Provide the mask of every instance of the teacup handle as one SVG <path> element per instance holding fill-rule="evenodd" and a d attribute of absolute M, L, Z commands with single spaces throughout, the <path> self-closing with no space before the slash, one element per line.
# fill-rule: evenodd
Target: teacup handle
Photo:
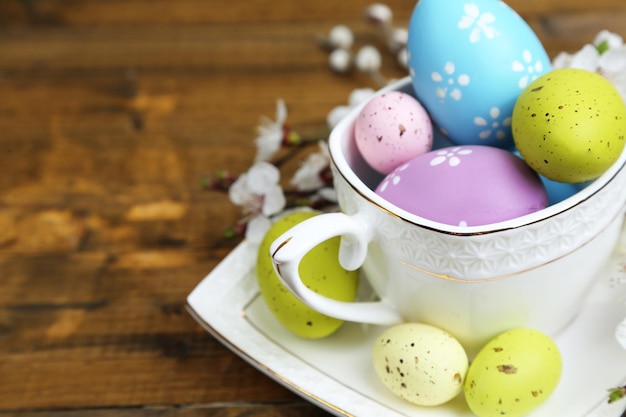
<path fill-rule="evenodd" d="M 326 213 L 308 219 L 296 225 L 277 238 L 270 247 L 274 268 L 278 276 L 288 289 L 303 302 L 314 310 L 326 315 L 343 320 L 373 324 L 388 325 L 402 322 L 402 317 L 391 305 L 384 300 L 372 302 L 346 302 L 334 300 L 318 294 L 306 287 L 301 278 L 298 271 L 301 260 L 309 251 L 319 244 L 331 238 L 338 236 L 342 236 L 339 253 L 339 261 L 342 267 L 348 270 L 355 270 L 363 264 L 367 255 L 368 245 L 373 236 L 373 228 L 371 223 L 359 217 L 358 213 L 352 216 L 341 213 Z"/>

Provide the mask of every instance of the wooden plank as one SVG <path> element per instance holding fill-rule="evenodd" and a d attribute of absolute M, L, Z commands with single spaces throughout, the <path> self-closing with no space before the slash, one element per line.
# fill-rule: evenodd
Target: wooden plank
<path fill-rule="evenodd" d="M 274 117 L 276 99 L 283 98 L 289 107 L 289 125 L 307 136 L 325 138 L 325 116 L 332 107 L 344 103 L 353 88 L 375 85 L 364 75 L 339 76 L 326 67 L 327 53 L 318 48 L 315 38 L 341 22 L 355 29 L 357 45 L 382 43 L 376 31 L 360 19 L 366 1 L 271 2 L 264 0 L 225 2 L 218 0 L 46 0 L 30 1 L 8 0 L 0 2 L 0 269 L 0 417 L 114 416 L 137 417 L 148 415 L 215 416 L 322 416 L 327 414 L 295 396 L 234 355 L 204 331 L 183 309 L 186 295 L 238 242 L 223 238 L 224 231 L 242 216 L 223 192 L 203 190 L 198 179 L 219 168 L 238 174 L 248 168 L 253 160 L 255 130 L 261 116 Z M 575 51 L 605 27 L 625 35 L 626 5 L 622 0 L 574 1 L 515 0 L 510 2 L 531 24 L 552 56 L 562 50 Z M 390 0 L 398 24 L 407 24 L 414 2 Z M 404 75 L 386 55 L 383 72 L 392 78 Z"/>
<path fill-rule="evenodd" d="M 327 2 L 304 3 L 300 2 L 283 2 L 278 5 L 274 2 L 266 0 L 248 0 L 244 2 L 230 2 L 226 8 L 221 0 L 188 0 L 176 2 L 165 0 L 110 0 L 105 2 L 94 0 L 71 1 L 53 0 L 40 0 L 36 2 L 20 2 L 16 0 L 8 0 L 1 5 L 0 11 L 5 23 L 17 24 L 32 21 L 42 24 L 55 25 L 79 25 L 131 23 L 170 24 L 196 24 L 222 22 L 235 23 L 312 21 L 336 21 L 340 23 L 359 15 L 370 2 L 362 1 Z M 506 3 L 523 15 L 546 15 L 550 14 L 624 9 L 624 3 L 620 0 L 601 0 L 590 2 L 563 0 L 510 0 Z M 390 6 L 399 21 L 407 21 L 416 2 L 408 2 L 400 0 L 391 0 L 384 3 Z"/>
<path fill-rule="evenodd" d="M 287 402 L 272 405 L 260 404 L 232 403 L 202 404 L 190 406 L 180 405 L 168 407 L 156 406 L 149 406 L 134 408 L 119 408 L 88 410 L 33 411 L 0 412 L 0 417 L 134 417 L 169 417 L 173 416 L 182 417 L 274 417 L 278 416 L 293 417 L 320 417 L 329 416 L 329 414 L 310 404 L 298 402 Z"/>

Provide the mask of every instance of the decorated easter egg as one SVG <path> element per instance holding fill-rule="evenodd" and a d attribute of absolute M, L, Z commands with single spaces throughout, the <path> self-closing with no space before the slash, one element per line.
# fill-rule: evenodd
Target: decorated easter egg
<path fill-rule="evenodd" d="M 333 333 L 341 327 L 343 321 L 320 313 L 310 308 L 292 294 L 279 279 L 273 268 L 270 252 L 271 243 L 283 233 L 297 224 L 318 214 L 318 212 L 306 211 L 297 211 L 285 215 L 277 220 L 268 231 L 259 246 L 257 254 L 256 275 L 261 294 L 270 311 L 285 328 L 297 335 L 305 338 L 314 339 L 325 337 Z M 339 262 L 338 257 L 340 238 L 336 237 L 328 240 L 316 246 L 303 257 L 299 269 L 302 279 L 306 286 L 315 292 L 336 300 L 345 301 L 354 301 L 357 292 L 359 276 L 358 270 L 348 271 L 342 268 Z"/>
<path fill-rule="evenodd" d="M 387 174 L 398 166 L 418 155 L 428 152 L 431 148 L 433 140 L 432 124 L 426 111 L 420 103 L 413 97 L 405 93 L 397 91 L 392 91 L 373 97 L 364 107 L 355 121 L 354 134 L 356 145 L 364 160 L 374 169 L 383 174 Z"/>
<path fill-rule="evenodd" d="M 580 69 L 566 68 L 556 70 L 542 76 L 530 84 L 519 97 L 515 105 L 512 119 L 514 140 L 518 150 L 531 167 L 551 180 L 570 183 L 588 181 L 598 177 L 617 161 L 626 143 L 626 104 L 616 88 L 604 77 L 594 72 Z"/>
<path fill-rule="evenodd" d="M 504 332 L 486 344 L 476 356 L 467 373 L 464 390 L 467 403 L 472 411 L 479 417 L 498 417 L 502 416 L 517 417 L 525 416 L 547 400 L 555 389 L 560 379 L 562 370 L 562 359 L 557 345 L 547 335 L 532 329 L 517 328 Z"/>
<path fill-rule="evenodd" d="M 546 207 L 548 203 L 548 197 L 544 186 L 538 175 L 523 160 L 507 150 L 489 146 L 473 145 L 440 148 L 419 156 L 397 168 L 385 177 L 375 190 L 377 194 L 398 207 L 412 214 L 438 222 L 457 226 L 474 226 L 488 224 L 507 220 L 531 213 Z"/>
<path fill-rule="evenodd" d="M 512 149 L 511 116 L 516 99 L 526 86 L 540 75 L 550 70 L 551 66 L 549 58 L 537 36 L 521 17 L 502 1 L 484 0 L 474 0 L 470 2 L 463 0 L 420 0 L 414 9 L 408 28 L 408 62 L 413 86 L 418 100 L 425 106 L 433 120 L 443 130 L 455 144 L 480 144 Z"/>
<path fill-rule="evenodd" d="M 373 366 L 382 383 L 394 394 L 414 404 L 426 406 L 433 406 L 442 404 L 457 396 L 462 390 L 464 380 L 468 367 L 468 357 L 461 344 L 452 336 L 443 330 L 429 325 L 417 323 L 405 323 L 387 328 L 376 340 L 372 349 Z"/>

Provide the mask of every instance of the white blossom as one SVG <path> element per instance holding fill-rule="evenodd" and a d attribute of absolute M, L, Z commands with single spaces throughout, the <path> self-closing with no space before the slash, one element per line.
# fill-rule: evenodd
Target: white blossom
<path fill-rule="evenodd" d="M 372 73 L 377 72 L 380 70 L 382 63 L 382 58 L 380 53 L 376 47 L 370 45 L 366 45 L 361 48 L 357 53 L 355 60 L 355 64 L 357 68 L 361 71 L 368 73 Z"/>
<path fill-rule="evenodd" d="M 333 70 L 340 73 L 345 73 L 350 69 L 352 62 L 352 57 L 349 51 L 340 48 L 332 51 L 329 55 L 329 65 L 331 68 Z"/>
<path fill-rule="evenodd" d="M 380 3 L 375 3 L 367 7 L 365 11 L 365 16 L 366 20 L 370 21 L 377 24 L 387 25 L 391 25 L 393 17 L 393 14 L 391 10 L 387 5 Z"/>
<path fill-rule="evenodd" d="M 354 38 L 352 32 L 347 26 L 343 25 L 337 25 L 332 28 L 329 34 L 328 39 L 329 44 L 333 48 L 338 48 L 348 50 L 353 46 Z"/>
<path fill-rule="evenodd" d="M 291 184 L 301 191 L 309 191 L 317 189 L 325 185 L 320 175 L 323 170 L 327 168 L 330 162 L 330 156 L 328 146 L 323 140 L 319 142 L 320 151 L 315 153 L 310 154 L 297 170 L 291 180 Z"/>
<path fill-rule="evenodd" d="M 598 72 L 608 79 L 615 87 L 624 99 L 626 102 L 626 45 L 621 45 L 621 46 L 608 50 L 600 56 L 598 64 Z"/>
<path fill-rule="evenodd" d="M 229 189 L 229 197 L 234 204 L 241 206 L 245 215 L 252 215 L 261 214 L 268 216 L 278 213 L 285 207 L 286 201 L 283 191 L 279 183 L 280 176 L 280 172 L 276 166 L 264 161 L 260 161 L 255 163 L 247 172 L 243 174 L 233 183 Z"/>
<path fill-rule="evenodd" d="M 395 52 L 405 48 L 407 44 L 408 40 L 408 30 L 404 28 L 396 28 L 391 31 L 387 40 L 389 51 Z"/>
<path fill-rule="evenodd" d="M 284 131 L 284 125 L 287 118 L 287 109 L 283 99 L 278 99 L 276 106 L 276 120 L 274 121 L 268 118 L 263 118 L 257 129 L 258 135 L 255 141 L 257 152 L 255 162 L 262 161 L 269 161 L 280 148 L 283 141 Z"/>
<path fill-rule="evenodd" d="M 566 68 L 574 68 L 583 69 L 594 72 L 596 71 L 598 67 L 599 53 L 597 49 L 594 45 L 588 44 L 574 54 L 570 54 L 563 52 L 557 55 L 553 62 L 553 69 Z"/>
<path fill-rule="evenodd" d="M 332 187 L 324 187 L 318 190 L 318 195 L 324 199 L 325 200 L 331 202 L 338 202 L 338 199 L 336 190 Z"/>

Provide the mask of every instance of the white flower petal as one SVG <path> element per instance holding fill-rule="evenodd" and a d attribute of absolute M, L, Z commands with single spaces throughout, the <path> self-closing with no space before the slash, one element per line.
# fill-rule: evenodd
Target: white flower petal
<path fill-rule="evenodd" d="M 598 61 L 598 65 L 600 69 L 603 73 L 612 74 L 626 73 L 626 45 L 614 49 L 610 49 L 600 56 Z"/>
<path fill-rule="evenodd" d="M 626 350 L 626 319 L 625 319 L 618 325 L 616 329 L 615 336 L 617 340 L 624 350 L 625 348 Z"/>
<path fill-rule="evenodd" d="M 261 123 L 257 129 L 258 135 L 255 141 L 257 148 L 257 153 L 254 161 L 267 161 L 279 150 L 282 143 L 283 133 L 283 126 L 287 117 L 287 109 L 283 99 L 278 99 L 276 106 L 276 121 L 273 121 L 267 118 L 262 118 Z"/>
<path fill-rule="evenodd" d="M 320 142 L 320 152 L 310 154 L 294 174 L 290 182 L 299 190 L 306 191 L 314 190 L 324 185 L 320 177 L 320 172 L 328 166 L 330 162 L 327 146 L 324 146 L 326 142 Z"/>
<path fill-rule="evenodd" d="M 277 167 L 267 162 L 261 161 L 256 163 L 249 169 L 247 177 L 247 186 L 253 193 L 261 195 L 265 194 L 277 184 L 280 178 L 280 172 Z"/>
<path fill-rule="evenodd" d="M 258 215 L 248 221 L 246 228 L 246 232 L 245 236 L 248 241 L 253 244 L 260 244 L 271 226 L 271 222 L 269 218 L 261 215 Z"/>
<path fill-rule="evenodd" d="M 579 51 L 573 55 L 571 65 L 572 68 L 576 68 L 583 69 L 595 72 L 598 66 L 599 54 L 597 50 L 593 45 L 587 44 Z"/>
<path fill-rule="evenodd" d="M 325 188 L 321 188 L 318 192 L 318 196 L 319 195 L 327 201 L 332 202 L 337 202 L 338 200 L 336 190 L 333 188 L 327 187 L 323 187 Z"/>
<path fill-rule="evenodd" d="M 229 198 L 233 204 L 241 206 L 248 200 L 252 193 L 250 191 L 247 186 L 247 174 L 241 174 L 238 178 L 229 188 L 228 192 L 229 194 Z"/>
<path fill-rule="evenodd" d="M 286 120 L 287 116 L 287 108 L 285 103 L 282 99 L 278 99 L 276 105 L 277 105 L 276 112 L 276 124 L 281 126 L 282 129 L 282 126 Z"/>
<path fill-rule="evenodd" d="M 262 213 L 267 216 L 279 213 L 283 210 L 286 204 L 286 200 L 282 188 L 278 185 L 274 185 L 264 196 L 262 209 Z"/>
<path fill-rule="evenodd" d="M 552 63 L 553 70 L 554 69 L 556 69 L 567 68 L 571 66 L 572 59 L 572 55 L 569 54 L 565 52 L 560 52 L 554 59 Z"/>

